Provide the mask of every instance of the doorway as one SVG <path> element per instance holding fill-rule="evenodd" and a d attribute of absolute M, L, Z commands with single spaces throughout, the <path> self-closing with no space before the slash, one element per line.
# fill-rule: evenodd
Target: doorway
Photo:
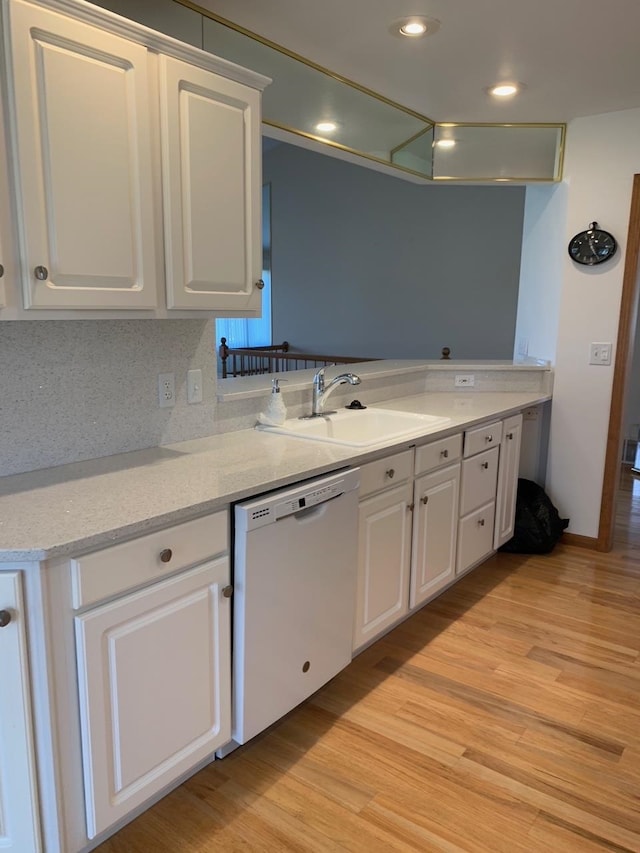
<path fill-rule="evenodd" d="M 625 405 L 631 374 L 631 363 L 636 332 L 640 287 L 638 277 L 640 254 L 640 174 L 635 174 L 633 182 L 626 253 L 612 392 L 598 535 L 595 548 L 601 551 L 610 551 L 613 545 L 618 493 L 621 484 L 620 469 L 625 417 Z"/>

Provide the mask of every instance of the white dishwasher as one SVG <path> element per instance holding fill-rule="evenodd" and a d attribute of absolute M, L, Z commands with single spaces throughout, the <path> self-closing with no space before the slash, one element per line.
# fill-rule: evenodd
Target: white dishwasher
<path fill-rule="evenodd" d="M 357 563 L 359 469 L 351 469 L 270 493 L 235 506 L 233 667 L 234 679 L 233 741 L 242 744 L 273 723 L 328 681 L 351 662 Z"/>

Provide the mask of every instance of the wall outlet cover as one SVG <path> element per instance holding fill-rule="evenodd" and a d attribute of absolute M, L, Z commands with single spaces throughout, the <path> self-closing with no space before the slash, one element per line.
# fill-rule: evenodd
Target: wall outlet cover
<path fill-rule="evenodd" d="M 163 373 L 158 375 L 158 402 L 160 408 L 173 407 L 175 404 L 175 378 L 173 373 Z"/>
<path fill-rule="evenodd" d="M 454 383 L 455 387 L 471 387 L 475 385 L 475 376 L 472 374 L 456 374 Z"/>

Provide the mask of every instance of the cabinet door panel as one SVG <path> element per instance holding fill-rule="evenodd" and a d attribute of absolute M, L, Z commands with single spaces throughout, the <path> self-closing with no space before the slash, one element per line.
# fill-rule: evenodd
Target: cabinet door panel
<path fill-rule="evenodd" d="M 458 550 L 456 573 L 459 574 L 489 555 L 493 549 L 493 534 L 495 518 L 495 502 L 491 502 L 461 519 L 459 523 Z"/>
<path fill-rule="evenodd" d="M 464 460 L 462 464 L 462 486 L 460 508 L 460 515 L 463 516 L 486 502 L 495 499 L 497 480 L 499 451 L 497 447 Z"/>
<path fill-rule="evenodd" d="M 18 147 L 18 192 L 21 203 L 26 260 L 24 298 L 26 308 L 151 308 L 157 304 L 149 114 L 148 58 L 146 48 L 50 11 L 18 2 L 11 6 L 14 98 Z M 35 266 L 47 268 L 47 279 L 36 278 Z"/>
<path fill-rule="evenodd" d="M 519 414 L 504 421 L 503 439 L 500 449 L 499 467 L 494 540 L 494 546 L 496 549 L 514 536 L 514 530 L 519 466 L 523 416 Z"/>
<path fill-rule="evenodd" d="M 33 739 L 30 725 L 31 713 L 26 635 L 20 577 L 18 573 L 0 573 L 0 609 L 9 612 L 12 621 L 0 629 L 0 658 L 2 670 L 2 687 L 0 691 L 0 849 L 17 853 L 34 853 L 41 850 L 38 825 L 38 811 L 33 749 Z"/>
<path fill-rule="evenodd" d="M 414 519 L 410 608 L 416 607 L 453 579 L 455 572 L 456 542 L 460 473 L 460 464 L 447 468 L 416 480 L 414 492 Z"/>
<path fill-rule="evenodd" d="M 222 597 L 222 587 L 228 583 L 229 569 L 226 556 L 75 618 L 88 835 L 92 838 L 230 739 L 230 599 Z"/>
<path fill-rule="evenodd" d="M 160 57 L 163 183 L 165 216 L 165 243 L 168 306 L 173 308 L 260 311 L 261 295 L 254 283 L 260 278 L 262 268 L 260 222 L 261 218 L 260 97 L 257 91 L 169 57 Z"/>
<path fill-rule="evenodd" d="M 354 651 L 381 634 L 407 611 L 410 563 L 411 513 L 408 508 L 411 501 L 411 484 L 406 484 L 360 502 L 359 511 L 359 546 Z"/>

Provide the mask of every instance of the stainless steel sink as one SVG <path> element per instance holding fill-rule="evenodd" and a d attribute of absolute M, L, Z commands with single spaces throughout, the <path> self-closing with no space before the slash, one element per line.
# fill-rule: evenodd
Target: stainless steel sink
<path fill-rule="evenodd" d="M 370 408 L 360 410 L 342 410 L 336 413 L 307 419 L 289 419 L 281 426 L 270 426 L 262 425 L 258 428 L 271 432 L 319 441 L 358 447 L 363 447 L 391 440 L 420 435 L 450 423 L 450 418 L 431 415 Z"/>

